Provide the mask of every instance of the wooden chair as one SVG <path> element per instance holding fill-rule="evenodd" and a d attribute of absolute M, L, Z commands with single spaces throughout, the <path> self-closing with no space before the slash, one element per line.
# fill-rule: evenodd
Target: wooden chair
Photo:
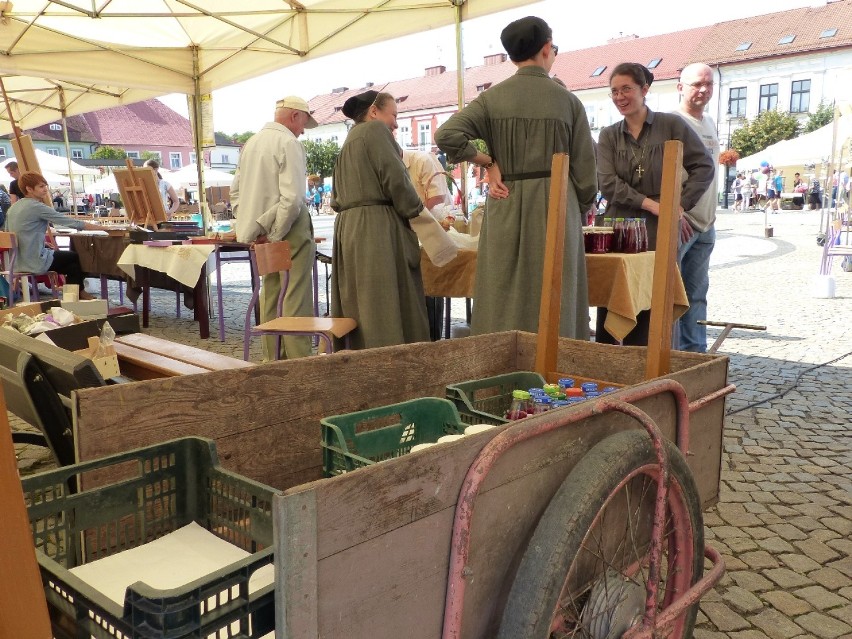
<path fill-rule="evenodd" d="M 49 271 L 43 274 L 35 274 L 27 272 L 16 272 L 15 267 L 18 251 L 17 234 L 9 232 L 0 232 L 0 261 L 2 261 L 2 269 L 0 273 L 6 278 L 9 283 L 12 298 L 20 288 L 23 300 L 26 303 L 39 300 L 38 285 L 39 281 L 46 283 L 51 289 L 54 296 L 58 295 L 59 274 L 53 271 Z M 10 299 L 10 306 L 13 305 Z"/>
<path fill-rule="evenodd" d="M 348 347 L 348 334 L 358 326 L 352 318 L 310 317 L 282 317 L 283 300 L 289 283 L 289 272 L 292 264 L 290 246 L 287 241 L 251 245 L 250 254 L 254 275 L 253 292 L 246 313 L 244 339 L 244 359 L 248 362 L 250 339 L 255 336 L 276 335 L 276 359 L 281 347 L 281 337 L 285 335 L 317 337 L 325 347 L 325 352 L 330 354 L 333 350 L 332 337 L 345 338 Z M 281 288 L 277 304 L 277 318 L 258 325 L 253 329 L 251 324 L 252 316 L 259 300 L 262 277 L 277 272 L 281 274 Z"/>

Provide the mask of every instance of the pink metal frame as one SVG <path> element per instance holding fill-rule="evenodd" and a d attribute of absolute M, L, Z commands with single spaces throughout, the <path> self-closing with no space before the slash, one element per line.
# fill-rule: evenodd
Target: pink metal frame
<path fill-rule="evenodd" d="M 661 379 L 619 392 L 618 397 L 604 396 L 592 402 L 584 403 L 556 419 L 523 420 L 495 436 L 481 451 L 468 470 L 457 503 L 452 538 L 442 638 L 447 639 L 460 639 L 470 550 L 471 530 L 476 499 L 487 476 L 503 453 L 522 442 L 573 424 L 584 419 L 609 412 L 621 412 L 639 421 L 651 437 L 660 468 L 661 478 L 656 496 L 653 535 L 650 553 L 649 581 L 643 622 L 630 631 L 631 639 L 643 639 L 651 636 L 655 627 L 670 625 L 722 577 L 724 564 L 718 552 L 707 546 L 704 555 L 714 561 L 712 570 L 657 617 L 657 608 L 663 528 L 664 524 L 669 467 L 662 434 L 647 414 L 629 403 L 664 393 L 672 394 L 676 402 L 676 443 L 683 455 L 689 455 L 689 415 L 734 391 L 735 385 L 729 385 L 690 403 L 683 387 L 674 380 Z"/>

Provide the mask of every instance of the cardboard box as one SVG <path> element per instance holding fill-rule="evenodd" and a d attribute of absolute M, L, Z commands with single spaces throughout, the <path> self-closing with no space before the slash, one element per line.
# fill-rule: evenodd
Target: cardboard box
<path fill-rule="evenodd" d="M 108 301 L 103 299 L 95 299 L 91 300 L 69 301 L 61 301 L 61 307 L 84 319 L 106 319 L 109 310 Z"/>

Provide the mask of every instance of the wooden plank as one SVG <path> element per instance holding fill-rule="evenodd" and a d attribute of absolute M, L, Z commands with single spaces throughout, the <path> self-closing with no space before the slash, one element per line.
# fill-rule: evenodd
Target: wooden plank
<path fill-rule="evenodd" d="M 553 154 L 547 223 L 544 253 L 544 265 L 538 331 L 538 343 L 535 370 L 544 376 L 556 370 L 562 294 L 562 278 L 567 199 L 569 161 L 566 153 Z"/>
<path fill-rule="evenodd" d="M 664 145 L 663 170 L 657 238 L 649 333 L 646 379 L 650 379 L 664 375 L 670 371 L 674 282 L 676 275 L 676 263 L 678 240 L 680 227 L 681 178 L 683 151 L 683 144 L 678 140 L 669 140 Z"/>
<path fill-rule="evenodd" d="M 119 359 L 122 374 L 133 379 L 140 380 L 158 379 L 164 377 L 199 374 L 209 372 L 207 369 L 134 347 L 120 342 L 116 340 L 113 345 Z"/>
<path fill-rule="evenodd" d="M 0 511 L 3 515 L 3 534 L 0 543 L 0 563 L 3 567 L 3 577 L 0 581 L 0 638 L 49 639 L 52 635 L 41 577 L 36 558 L 27 513 L 20 482 L 4 395 L 0 386 Z"/>
<path fill-rule="evenodd" d="M 295 639 L 299 638 L 314 639 L 321 636 L 318 631 L 318 603 L 316 497 L 314 492 L 304 492 L 288 500 L 283 500 L 276 496 L 273 503 L 273 510 L 276 524 L 273 528 L 275 537 L 275 547 L 285 549 L 275 557 L 277 566 L 288 566 L 287 570 L 276 570 L 275 606 L 280 613 L 280 623 L 276 619 L 276 629 L 280 636 Z M 285 593 L 299 593 L 296 597 L 284 597 Z M 290 541 L 285 544 L 282 537 Z"/>
<path fill-rule="evenodd" d="M 161 355 L 208 370 L 228 370 L 236 368 L 246 368 L 254 366 L 253 363 L 186 345 L 140 333 L 133 333 L 115 338 L 116 342 Z"/>

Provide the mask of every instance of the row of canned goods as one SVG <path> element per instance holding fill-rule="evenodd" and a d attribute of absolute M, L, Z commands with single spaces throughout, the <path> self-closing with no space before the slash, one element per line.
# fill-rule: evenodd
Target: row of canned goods
<path fill-rule="evenodd" d="M 594 382 L 583 383 L 579 388 L 575 387 L 574 378 L 560 378 L 557 384 L 546 384 L 541 388 L 531 388 L 527 391 L 521 390 L 514 390 L 512 394 L 512 402 L 504 417 L 509 420 L 515 420 L 522 419 L 528 416 L 538 414 L 598 397 L 603 394 L 617 391 L 616 387 L 609 386 L 599 389 L 599 385 Z"/>

